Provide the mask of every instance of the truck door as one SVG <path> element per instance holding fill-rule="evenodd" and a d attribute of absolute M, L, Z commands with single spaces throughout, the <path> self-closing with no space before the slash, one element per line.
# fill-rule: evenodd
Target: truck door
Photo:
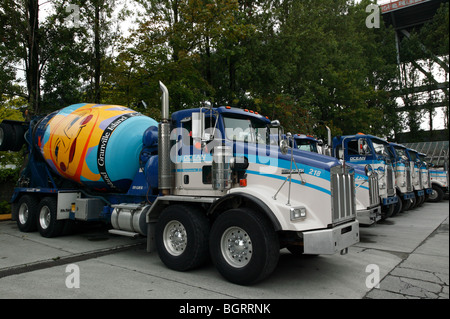
<path fill-rule="evenodd" d="M 372 155 L 371 150 L 367 141 L 365 138 L 354 138 L 350 139 L 344 140 L 345 152 L 345 160 L 351 162 L 358 164 L 358 162 L 364 162 Z"/>
<path fill-rule="evenodd" d="M 205 143 L 205 134 L 201 133 L 202 137 L 199 137 L 198 126 L 197 121 L 202 121 L 202 131 L 207 133 L 211 131 L 211 127 L 214 128 L 216 120 L 214 116 L 209 116 L 200 118 L 193 113 L 193 116 L 182 120 L 181 125 L 181 144 L 178 153 L 178 160 L 175 166 L 176 176 L 176 185 L 179 189 L 190 190 L 203 190 L 212 188 L 212 176 L 211 172 L 212 164 L 212 150 L 208 148 L 208 143 Z"/>

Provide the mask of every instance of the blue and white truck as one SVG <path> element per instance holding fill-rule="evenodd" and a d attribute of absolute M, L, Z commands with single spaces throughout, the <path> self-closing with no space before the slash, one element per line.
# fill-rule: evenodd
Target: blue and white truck
<path fill-rule="evenodd" d="M 411 168 L 407 154 L 406 150 L 407 148 L 403 145 L 391 142 L 389 142 L 390 152 L 392 155 L 392 163 L 394 168 L 395 174 L 395 183 L 397 196 L 399 197 L 399 206 L 401 206 L 398 210 L 394 212 L 394 215 L 400 212 L 407 211 L 411 206 L 414 200 L 415 196 L 413 186 L 413 180 Z"/>
<path fill-rule="evenodd" d="M 369 226 L 382 219 L 377 172 L 373 170 L 367 171 L 359 166 L 348 162 L 345 164 L 355 169 L 355 182 L 357 218 L 361 226 L 362 225 Z M 326 151 L 330 146 L 326 144 L 325 145 L 312 135 L 299 134 L 295 134 L 291 138 L 292 140 L 291 144 L 296 151 L 301 151 L 317 153 L 325 155 Z M 309 156 L 305 153 L 301 156 Z"/>
<path fill-rule="evenodd" d="M 355 179 L 353 170 L 334 159 L 316 154 L 312 157 L 290 152 L 286 141 L 281 138 L 279 146 L 271 144 L 270 135 L 279 133 L 280 124 L 254 112 L 224 106 L 182 110 L 169 115 L 169 92 L 161 82 L 162 95 L 161 122 L 156 121 L 130 109 L 118 105 L 77 104 L 30 121 L 25 136 L 28 155 L 12 198 L 13 216 L 20 230 L 25 232 L 38 230 L 42 236 L 53 237 L 66 233 L 73 223 L 103 220 L 111 225 L 111 233 L 130 236 L 147 236 L 147 251 L 157 251 L 163 263 L 172 270 L 185 271 L 201 265 L 210 257 L 220 274 L 231 282 L 244 285 L 253 284 L 269 276 L 277 265 L 280 248 L 288 248 L 291 252 L 306 254 L 346 254 L 348 248 L 359 241 L 359 224 L 356 218 Z M 4 146 L 13 136 L 4 133 L 1 142 Z M 1 132 L 7 132 L 6 125 L 0 126 Z"/>
<path fill-rule="evenodd" d="M 389 150 L 389 144 L 385 140 L 375 136 L 359 133 L 354 135 L 338 136 L 333 138 L 332 147 L 332 152 L 333 156 L 344 161 L 361 167 L 365 169 L 367 173 L 372 171 L 376 171 L 379 185 L 379 194 L 381 203 L 382 215 L 382 219 L 392 216 L 399 200 L 395 190 L 395 178 Z"/>

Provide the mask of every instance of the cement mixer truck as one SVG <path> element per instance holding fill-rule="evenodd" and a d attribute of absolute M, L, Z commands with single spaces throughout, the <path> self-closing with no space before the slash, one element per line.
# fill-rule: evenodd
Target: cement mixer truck
<path fill-rule="evenodd" d="M 355 135 L 337 136 L 333 138 L 332 148 L 334 157 L 339 158 L 347 162 L 364 168 L 367 172 L 375 170 L 378 174 L 379 192 L 382 208 L 383 219 L 392 216 L 398 205 L 399 198 L 396 193 L 395 186 L 395 178 L 392 165 L 389 144 L 384 140 L 375 136 L 359 133 Z"/>
<path fill-rule="evenodd" d="M 356 206 L 357 212 L 357 219 L 361 225 L 369 226 L 374 224 L 382 218 L 380 199 L 379 195 L 378 176 L 377 172 L 374 170 L 367 171 L 359 166 L 352 163 L 345 164 L 354 169 L 355 173 Z M 322 154 L 329 146 L 322 143 L 312 135 L 298 134 L 294 134 L 291 138 L 291 145 L 294 149 L 294 151 L 299 152 L 303 151 Z M 303 153 L 302 156 L 309 156 L 308 153 Z"/>
<path fill-rule="evenodd" d="M 32 119 L 24 136 L 27 146 L 27 159 L 12 197 L 13 217 L 22 232 L 38 230 L 43 237 L 55 237 L 67 233 L 74 222 L 104 221 L 111 225 L 111 234 L 130 236 L 146 236 L 148 252 L 156 251 L 164 264 L 170 269 L 185 271 L 202 265 L 210 258 L 220 274 L 231 282 L 242 285 L 249 285 L 264 279 L 271 274 L 277 265 L 280 249 L 286 248 L 294 254 L 346 254 L 348 248 L 359 241 L 359 225 L 356 219 L 354 172 L 336 159 L 318 156 L 309 158 L 290 152 L 286 140 L 280 139 L 280 144 L 271 144 L 270 134 L 282 134 L 281 124 L 250 110 L 224 106 L 215 108 L 209 107 L 181 110 L 169 115 L 169 92 L 161 82 L 162 96 L 161 122 L 159 122 L 123 106 L 91 104 L 76 104 L 42 117 Z M 12 135 L 5 133 L 12 123 L 1 126 L 2 145 L 11 144 Z"/>

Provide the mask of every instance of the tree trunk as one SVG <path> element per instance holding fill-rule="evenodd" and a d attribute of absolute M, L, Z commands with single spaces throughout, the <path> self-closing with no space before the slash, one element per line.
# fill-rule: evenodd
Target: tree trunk
<path fill-rule="evenodd" d="M 27 87 L 29 95 L 28 99 L 30 108 L 33 109 L 36 114 L 39 112 L 40 88 L 39 55 L 39 33 L 38 35 L 39 25 L 38 17 L 39 9 L 38 0 L 28 0 L 27 3 L 28 20 L 27 22 L 28 26 L 27 31 L 28 40 L 27 45 L 28 52 L 26 72 Z"/>
<path fill-rule="evenodd" d="M 100 87 L 101 65 L 101 61 L 102 55 L 101 57 L 100 38 L 100 1 L 96 1 L 95 7 L 94 28 L 94 86 L 94 103 L 101 103 Z"/>

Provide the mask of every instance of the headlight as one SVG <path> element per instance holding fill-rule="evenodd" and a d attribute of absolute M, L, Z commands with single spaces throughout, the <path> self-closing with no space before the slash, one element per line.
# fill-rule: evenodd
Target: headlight
<path fill-rule="evenodd" d="M 306 218 L 306 208 L 304 207 L 292 207 L 294 208 L 290 208 L 290 220 L 293 221 L 300 219 L 302 219 Z"/>

